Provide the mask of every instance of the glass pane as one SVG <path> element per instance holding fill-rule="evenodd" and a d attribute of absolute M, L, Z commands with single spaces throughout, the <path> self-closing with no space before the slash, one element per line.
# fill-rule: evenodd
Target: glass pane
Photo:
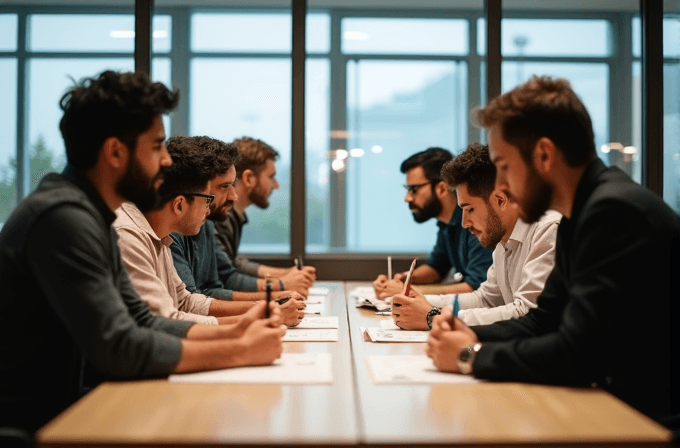
<path fill-rule="evenodd" d="M 401 162 L 412 154 L 431 146 L 440 146 L 457 153 L 466 146 L 468 114 L 467 99 L 467 64 L 462 62 L 388 61 L 362 61 L 350 61 L 347 67 L 347 115 L 348 131 L 347 148 L 351 155 L 345 161 L 347 208 L 347 249 L 353 251 L 386 251 L 419 252 L 429 249 L 435 240 L 436 226 L 432 223 L 421 225 L 415 223 L 407 206 L 402 200 L 405 193 L 403 189 L 404 176 L 399 169 Z"/>
<path fill-rule="evenodd" d="M 151 75 L 153 81 L 161 82 L 170 88 L 172 86 L 171 77 L 171 59 L 163 57 L 152 58 Z M 166 135 L 171 137 L 171 121 L 169 115 L 163 115 L 162 119 L 163 119 Z M 180 92 L 180 101 L 187 101 L 182 97 L 182 93 L 186 94 L 186 92 Z"/>
<path fill-rule="evenodd" d="M 17 51 L 17 35 L 18 29 L 17 14 L 0 14 L 0 51 Z"/>
<path fill-rule="evenodd" d="M 121 52 L 130 53 L 134 52 L 135 24 L 133 15 L 98 15 L 90 14 L 74 15 L 52 14 L 29 15 L 28 49 L 32 51 L 59 52 Z M 153 17 L 153 51 L 160 52 L 169 52 L 171 39 L 171 17 L 166 15 Z"/>
<path fill-rule="evenodd" d="M 329 186 L 331 163 L 329 156 L 330 146 L 329 134 L 330 130 L 330 63 L 328 59 L 309 59 L 306 64 L 305 121 L 306 119 L 306 144 L 305 151 L 307 218 L 307 252 L 322 252 L 327 250 L 330 245 L 330 190 Z"/>
<path fill-rule="evenodd" d="M 571 56 L 600 57 L 608 56 L 611 52 L 610 43 L 610 29 L 609 22 L 604 20 L 583 20 L 577 19 L 571 20 L 549 19 L 503 19 L 501 49 L 503 56 Z"/>
<path fill-rule="evenodd" d="M 477 53 L 480 55 L 486 55 L 486 51 L 487 39 L 486 40 L 487 32 L 486 22 L 485 18 L 479 18 L 477 21 Z"/>
<path fill-rule="evenodd" d="M 680 63 L 673 63 L 671 64 L 664 64 L 664 120 L 663 124 L 664 128 L 664 157 L 663 161 L 664 171 L 664 186 L 663 195 L 666 202 L 678 213 L 680 213 L 680 87 Z"/>
<path fill-rule="evenodd" d="M 680 57 L 680 12 L 673 14 L 665 14 L 663 21 L 663 53 L 664 57 Z M 639 17 L 632 18 L 632 36 L 633 54 L 636 58 L 641 56 L 641 21 Z"/>
<path fill-rule="evenodd" d="M 234 52 L 277 53 L 290 53 L 292 43 L 292 26 L 290 13 L 197 13 L 191 15 L 191 50 L 199 52 L 213 51 Z"/>
<path fill-rule="evenodd" d="M 596 148 L 601 148 L 605 143 L 609 143 L 609 70 L 607 64 L 597 63 L 570 63 L 502 62 L 502 91 L 507 92 L 516 86 L 525 82 L 533 75 L 546 75 L 564 78 L 570 82 L 573 89 L 587 108 L 593 123 Z M 608 155 L 598 151 L 598 155 L 609 165 L 613 162 Z M 632 165 L 640 164 L 636 160 Z"/>
<path fill-rule="evenodd" d="M 466 55 L 469 51 L 469 29 L 467 20 L 453 19 L 377 18 L 347 18 L 342 20 L 342 52 L 348 54 L 391 54 Z"/>
<path fill-rule="evenodd" d="M 28 128 L 27 139 L 27 146 L 31 159 L 29 179 L 32 191 L 46 173 L 51 172 L 60 172 L 66 162 L 65 151 L 59 128 L 59 122 L 63 114 L 59 106 L 59 102 L 64 93 L 72 86 L 74 80 L 78 81 L 85 77 L 92 77 L 107 69 L 122 71 L 130 71 L 134 69 L 134 62 L 132 58 L 124 59 L 31 59 L 28 64 L 27 111 Z"/>
<path fill-rule="evenodd" d="M 0 229 L 16 204 L 16 183 L 15 179 L 16 173 L 16 134 L 17 88 L 17 59 L 2 58 L 0 62 Z"/>
<path fill-rule="evenodd" d="M 320 53 L 328 53 L 330 50 L 330 16 L 326 13 L 310 13 L 307 15 L 306 26 L 306 51 L 313 54 Z"/>
<path fill-rule="evenodd" d="M 277 163 L 277 178 L 281 187 L 271 195 L 269 208 L 264 211 L 251 206 L 248 210 L 249 223 L 244 229 L 240 253 L 288 253 L 290 237 L 290 211 L 291 115 L 291 63 L 289 58 L 275 59 L 221 59 L 195 58 L 191 60 L 190 81 L 190 135 L 207 135 L 228 142 L 245 135 L 263 140 L 277 150 L 281 156 Z"/>

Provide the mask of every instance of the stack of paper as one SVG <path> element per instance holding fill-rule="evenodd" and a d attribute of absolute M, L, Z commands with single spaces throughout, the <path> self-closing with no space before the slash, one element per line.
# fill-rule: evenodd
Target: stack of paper
<path fill-rule="evenodd" d="M 373 342 L 427 342 L 429 335 L 429 331 L 409 331 L 398 329 L 397 330 L 391 329 L 385 329 L 377 327 L 370 327 L 366 328 L 362 328 L 362 333 L 366 333 Z"/>
<path fill-rule="evenodd" d="M 379 311 L 386 311 L 391 309 L 391 305 L 385 301 L 378 299 L 372 287 L 358 287 L 350 290 L 350 296 L 355 298 L 357 307 L 367 307 L 374 308 Z"/>
<path fill-rule="evenodd" d="M 245 367 L 195 373 L 170 375 L 169 381 L 174 382 L 207 383 L 258 384 L 333 384 L 331 355 L 327 353 L 285 353 L 270 366 Z"/>
<path fill-rule="evenodd" d="M 320 328 L 308 329 L 288 328 L 282 339 L 283 342 L 337 342 L 339 339 L 338 329 L 330 329 Z"/>
<path fill-rule="evenodd" d="M 294 329 L 339 329 L 339 318 L 336 316 L 306 316 Z"/>
<path fill-rule="evenodd" d="M 373 381 L 376 384 L 394 384 L 405 383 L 428 384 L 439 383 L 470 384 L 480 382 L 472 376 L 441 372 L 434 365 L 431 359 L 424 355 L 407 355 L 403 356 L 366 356 L 365 361 Z"/>
<path fill-rule="evenodd" d="M 308 293 L 311 295 L 322 295 L 326 296 L 330 293 L 329 288 L 321 287 L 313 287 L 309 288 Z"/>

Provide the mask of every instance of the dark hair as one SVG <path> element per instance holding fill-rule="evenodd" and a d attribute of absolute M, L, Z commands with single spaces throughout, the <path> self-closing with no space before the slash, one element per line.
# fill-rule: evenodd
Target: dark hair
<path fill-rule="evenodd" d="M 257 176 L 264 167 L 266 161 L 270 159 L 276 161 L 280 154 L 269 145 L 261 140 L 245 136 L 239 139 L 236 139 L 231 143 L 238 148 L 241 155 L 241 159 L 236 165 L 237 178 L 240 178 L 243 172 L 248 169 L 252 170 Z"/>
<path fill-rule="evenodd" d="M 178 90 L 170 91 L 164 84 L 157 82 L 153 83 L 144 72 L 120 73 L 105 70 L 98 78 L 85 78 L 69 90 L 60 100 L 60 106 L 64 113 L 60 123 L 60 129 L 64 141 L 68 163 L 73 167 L 84 170 L 91 168 L 95 165 L 102 145 L 109 137 L 116 137 L 132 151 L 135 149 L 139 135 L 150 129 L 155 117 L 173 110 L 178 103 L 179 95 Z"/>
<path fill-rule="evenodd" d="M 530 164 L 534 147 L 539 139 L 545 137 L 551 140 L 563 155 L 568 166 L 582 166 L 597 157 L 596 153 L 591 119 L 585 107 L 573 90 L 567 80 L 559 78 L 543 77 L 534 76 L 526 83 L 494 99 L 485 107 L 473 110 L 473 119 L 480 127 L 487 128 L 500 126 L 503 140 L 518 148 L 524 160 Z"/>
<path fill-rule="evenodd" d="M 489 150 L 488 146 L 478 143 L 473 143 L 467 147 L 467 149 L 453 159 L 445 163 L 442 169 L 441 174 L 442 179 L 452 188 L 465 183 L 470 195 L 483 198 L 486 202 L 495 188 L 496 168 L 489 155 Z"/>
<path fill-rule="evenodd" d="M 402 173 L 406 173 L 410 170 L 418 166 L 422 167 L 428 180 L 434 183 L 441 180 L 440 175 L 442 167 L 445 163 L 453 158 L 453 156 L 448 150 L 437 147 L 432 147 L 414 154 L 402 162 L 400 169 Z"/>
<path fill-rule="evenodd" d="M 159 195 L 161 199 L 161 204 L 165 204 L 182 193 L 198 192 L 204 189 L 209 181 L 217 176 L 226 173 L 238 160 L 239 156 L 237 148 L 231 144 L 204 136 L 196 137 L 174 136 L 167 141 L 167 148 L 172 160 L 172 165 L 166 169 L 164 180 L 159 190 Z"/>

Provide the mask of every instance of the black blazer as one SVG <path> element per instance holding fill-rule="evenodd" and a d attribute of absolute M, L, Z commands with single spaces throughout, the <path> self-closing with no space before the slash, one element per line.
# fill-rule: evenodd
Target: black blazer
<path fill-rule="evenodd" d="M 680 225 L 675 214 L 658 196 L 637 184 L 618 168 L 607 168 L 598 158 L 587 168 L 578 186 L 570 219 L 563 218 L 557 233 L 556 264 L 537 303 L 538 307 L 519 319 L 473 328 L 483 345 L 473 364 L 475 376 L 486 379 L 584 386 L 596 385 L 605 389 L 652 417 L 660 418 L 676 411 L 677 400 L 671 400 L 671 358 L 676 334 L 671 334 L 671 318 L 677 315 L 678 289 L 671 283 L 679 281 L 678 252 L 680 245 Z"/>

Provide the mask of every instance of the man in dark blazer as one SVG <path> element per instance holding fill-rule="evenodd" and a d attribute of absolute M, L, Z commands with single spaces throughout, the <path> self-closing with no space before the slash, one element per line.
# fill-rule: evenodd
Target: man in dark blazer
<path fill-rule="evenodd" d="M 658 196 L 634 182 L 619 169 L 606 167 L 596 156 L 591 119 L 582 103 L 565 80 L 534 77 L 525 84 L 493 100 L 488 106 L 475 111 L 476 122 L 489 131 L 490 155 L 497 168 L 497 186 L 520 205 L 520 215 L 526 222 L 535 222 L 549 207 L 564 214 L 557 236 L 556 265 L 537 301 L 538 307 L 519 319 L 470 328 L 447 313 L 435 318 L 427 351 L 439 370 L 472 374 L 483 379 L 601 387 L 652 417 L 660 419 L 677 412 L 677 400 L 671 395 L 671 359 L 675 355 L 670 321 L 677 308 L 678 290 L 671 278 L 678 273 L 678 254 L 680 226 L 674 213 Z"/>

